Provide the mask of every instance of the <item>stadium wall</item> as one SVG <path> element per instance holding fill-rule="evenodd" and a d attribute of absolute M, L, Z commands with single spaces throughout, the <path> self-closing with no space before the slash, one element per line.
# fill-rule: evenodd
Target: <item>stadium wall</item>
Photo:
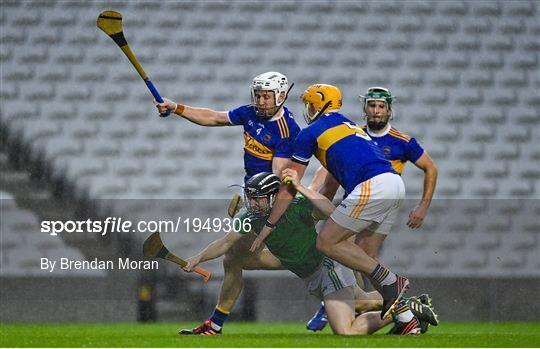
<path fill-rule="evenodd" d="M 0 314 L 0 322 L 102 322 L 135 321 L 137 317 L 137 278 L 128 276 L 102 277 L 75 277 L 71 276 L 50 278 L 36 277 L 1 277 L 0 282 L 2 286 L 0 290 L 0 296 L 2 307 Z"/>
<path fill-rule="evenodd" d="M 99 322 L 136 321 L 138 317 L 137 290 L 137 278 L 55 278 L 49 279 L 25 277 L 1 278 L 2 286 L 0 296 L 2 303 L 0 322 Z M 539 295 L 540 280 L 536 278 L 414 278 L 409 294 L 419 294 L 428 290 L 434 301 L 434 305 L 442 321 L 540 321 L 540 306 L 536 301 Z M 302 280 L 288 277 L 247 277 L 243 299 L 237 306 L 230 319 L 237 320 L 276 321 L 306 321 L 318 307 L 318 301 L 307 295 Z M 192 321 L 201 320 L 215 307 L 214 298 L 210 298 L 199 308 L 182 308 L 181 302 L 167 302 L 168 313 L 173 315 L 165 316 L 158 310 L 157 321 Z M 164 308 L 165 303 L 159 306 L 161 299 L 155 299 L 158 308 Z"/>
<path fill-rule="evenodd" d="M 439 314 L 441 321 L 540 321 L 540 307 L 535 300 L 539 298 L 540 280 L 536 278 L 521 278 L 517 279 L 509 278 L 413 278 L 411 288 L 408 294 L 413 295 L 428 292 L 433 298 L 434 306 Z M 287 280 L 261 279 L 256 284 L 258 297 L 256 319 L 262 321 L 300 321 L 309 319 L 317 308 L 318 303 L 312 298 L 305 301 L 305 293 L 301 280 Z"/>

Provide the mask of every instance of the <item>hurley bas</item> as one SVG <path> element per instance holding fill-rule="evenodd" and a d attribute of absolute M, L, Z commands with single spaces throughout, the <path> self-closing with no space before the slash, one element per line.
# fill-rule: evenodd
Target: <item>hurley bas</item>
<path fill-rule="evenodd" d="M 117 261 L 109 260 L 99 260 L 95 258 L 92 260 L 74 260 L 64 257 L 57 260 L 53 260 L 46 258 L 41 258 L 40 265 L 40 270 L 47 270 L 52 273 L 57 268 L 61 270 L 141 270 L 155 270 L 159 269 L 159 265 L 157 261 L 148 261 L 132 260 L 128 258 L 118 258 Z"/>

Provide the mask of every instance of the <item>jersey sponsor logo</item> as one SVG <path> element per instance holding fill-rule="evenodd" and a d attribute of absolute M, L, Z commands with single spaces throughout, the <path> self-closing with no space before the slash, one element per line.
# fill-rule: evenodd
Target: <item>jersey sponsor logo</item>
<path fill-rule="evenodd" d="M 265 160 L 271 161 L 273 157 L 273 151 L 269 148 L 263 144 L 259 142 L 254 138 L 246 132 L 244 132 L 244 137 L 245 145 L 244 147 L 245 151 L 258 158 Z"/>

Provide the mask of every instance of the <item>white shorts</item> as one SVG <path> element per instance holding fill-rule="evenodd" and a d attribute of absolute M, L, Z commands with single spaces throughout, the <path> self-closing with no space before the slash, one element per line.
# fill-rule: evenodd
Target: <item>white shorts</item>
<path fill-rule="evenodd" d="M 322 266 L 313 274 L 303 279 L 306 285 L 306 287 L 309 293 L 321 300 L 328 295 L 346 287 L 351 287 L 356 284 L 356 280 L 352 270 L 329 258 L 324 257 Z"/>
<path fill-rule="evenodd" d="M 366 229 L 381 234 L 388 234 L 396 218 L 400 204 L 405 196 L 405 189 L 403 181 L 399 175 L 392 173 L 383 173 L 359 184 L 341 203 L 334 211 L 331 216 L 334 221 L 341 226 L 350 230 L 358 233 Z"/>

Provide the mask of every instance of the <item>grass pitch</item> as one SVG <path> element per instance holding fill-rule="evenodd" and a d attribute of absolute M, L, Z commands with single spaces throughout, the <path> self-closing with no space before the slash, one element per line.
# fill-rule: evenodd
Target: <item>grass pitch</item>
<path fill-rule="evenodd" d="M 145 324 L 130 323 L 94 324 L 0 324 L 0 347 L 251 347 L 409 347 L 540 347 L 540 322 L 518 323 L 444 323 L 436 327 L 431 327 L 427 334 L 415 337 L 385 336 L 388 327 L 373 335 L 352 337 L 332 335 L 330 329 L 315 333 L 308 332 L 302 323 L 241 323 L 232 321 L 226 324 L 223 336 L 180 336 L 175 333 L 181 328 L 191 328 L 199 323 L 167 323 Z"/>

